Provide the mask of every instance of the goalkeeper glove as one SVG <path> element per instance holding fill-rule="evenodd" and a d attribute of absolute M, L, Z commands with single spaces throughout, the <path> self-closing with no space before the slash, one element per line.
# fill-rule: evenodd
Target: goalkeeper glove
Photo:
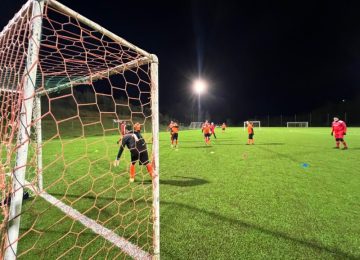
<path fill-rule="evenodd" d="M 331 132 L 331 136 L 333 136 L 333 132 Z"/>
<path fill-rule="evenodd" d="M 346 135 L 346 132 L 344 132 L 344 135 Z"/>

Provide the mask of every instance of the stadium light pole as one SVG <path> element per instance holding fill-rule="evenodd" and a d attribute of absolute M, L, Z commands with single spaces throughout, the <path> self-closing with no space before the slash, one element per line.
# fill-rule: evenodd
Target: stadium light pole
<path fill-rule="evenodd" d="M 201 122 L 201 94 L 205 92 L 207 85 L 206 81 L 205 81 L 202 79 L 196 79 L 193 83 L 193 87 L 194 91 L 198 96 L 198 122 Z"/>

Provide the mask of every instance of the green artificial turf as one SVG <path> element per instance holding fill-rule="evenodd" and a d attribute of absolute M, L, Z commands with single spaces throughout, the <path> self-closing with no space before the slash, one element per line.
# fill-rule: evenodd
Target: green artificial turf
<path fill-rule="evenodd" d="M 217 139 L 212 141 L 211 147 L 204 146 L 200 131 L 184 131 L 180 133 L 180 144 L 178 150 L 170 149 L 167 135 L 161 137 L 161 219 L 162 259 L 331 259 L 360 258 L 360 129 L 350 128 L 346 137 L 351 149 L 345 151 L 333 149 L 335 144 L 328 128 L 313 128 L 301 129 L 271 128 L 255 129 L 255 146 L 246 146 L 247 137 L 242 128 L 230 128 L 224 133 L 217 131 Z"/>
<path fill-rule="evenodd" d="M 228 128 L 224 134 L 217 130 L 217 140 L 212 139 L 212 145 L 205 147 L 200 130 L 179 131 L 179 149 L 170 148 L 169 133 L 160 133 L 160 163 L 161 259 L 170 259 L 355 259 L 360 257 L 360 128 L 349 128 L 347 138 L 350 149 L 345 151 L 333 149 L 335 144 L 328 128 L 271 128 L 255 129 L 255 146 L 245 145 L 247 139 L 246 132 L 241 128 Z M 151 198 L 151 183 L 145 169 L 137 168 L 138 174 L 135 184 L 128 184 L 127 164 L 129 160 L 128 151 L 118 167 L 111 166 L 117 151 L 116 136 L 101 137 L 95 137 L 48 141 L 44 145 L 44 182 L 47 192 L 120 235 L 147 251 L 152 251 Z M 71 259 L 77 258 L 88 259 L 92 257 L 98 259 L 124 257 L 116 248 L 38 197 L 24 201 L 21 230 L 22 238 L 19 244 L 20 258 L 33 259 L 40 258 L 51 259 L 59 257 Z"/>

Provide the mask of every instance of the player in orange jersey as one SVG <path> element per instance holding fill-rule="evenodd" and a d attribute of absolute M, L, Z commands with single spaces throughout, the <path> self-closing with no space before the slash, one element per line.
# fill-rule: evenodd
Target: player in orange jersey
<path fill-rule="evenodd" d="M 211 132 L 210 125 L 207 120 L 203 125 L 202 127 L 202 131 L 204 135 L 205 144 L 208 145 L 210 145 L 210 140 Z"/>
<path fill-rule="evenodd" d="M 224 133 L 226 129 L 227 126 L 226 126 L 225 122 L 224 122 L 221 127 L 222 129 L 222 133 Z"/>
<path fill-rule="evenodd" d="M 212 122 L 210 125 L 210 129 L 211 133 L 214 137 L 216 140 L 216 136 L 215 131 L 216 125 Z"/>
<path fill-rule="evenodd" d="M 171 126 L 170 132 L 171 136 L 171 147 L 174 148 L 174 147 L 176 148 L 178 144 L 178 137 L 179 127 L 177 123 L 175 122 L 173 122 Z"/>
<path fill-rule="evenodd" d="M 254 144 L 254 137 L 253 139 L 254 134 L 253 123 L 248 121 L 246 122 L 247 124 L 248 138 L 247 145 Z"/>

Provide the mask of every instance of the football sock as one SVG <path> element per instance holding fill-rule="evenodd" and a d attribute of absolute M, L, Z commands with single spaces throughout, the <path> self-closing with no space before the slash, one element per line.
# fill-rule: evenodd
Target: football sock
<path fill-rule="evenodd" d="M 135 173 L 136 175 L 135 170 L 135 166 L 136 165 L 132 164 L 130 166 L 130 178 L 135 178 Z"/>
<path fill-rule="evenodd" d="M 146 166 L 148 172 L 151 177 L 153 177 L 153 169 L 151 163 L 148 163 Z"/>

